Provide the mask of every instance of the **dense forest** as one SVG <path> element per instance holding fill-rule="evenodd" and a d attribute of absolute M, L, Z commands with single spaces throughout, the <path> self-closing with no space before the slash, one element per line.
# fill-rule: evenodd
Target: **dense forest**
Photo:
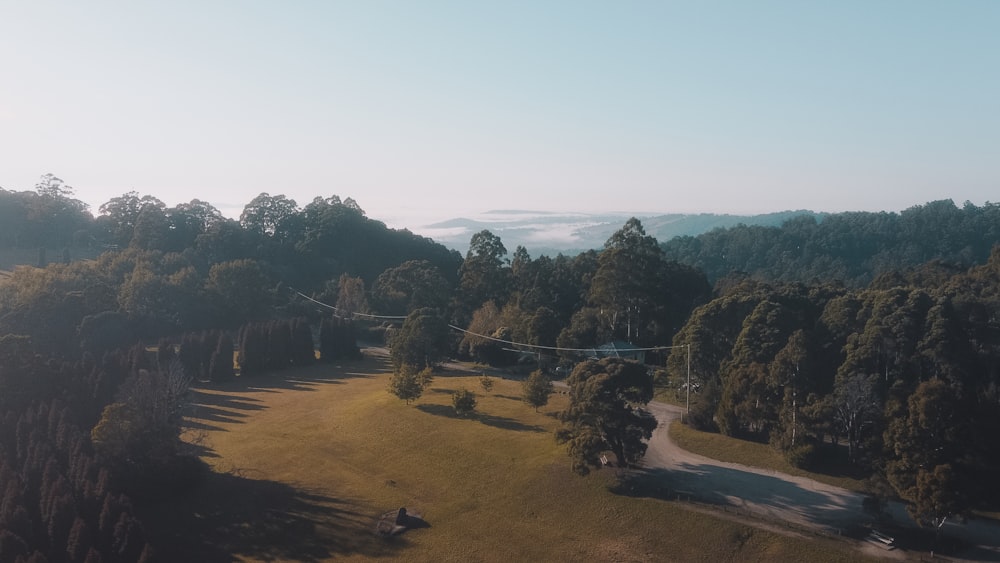
<path fill-rule="evenodd" d="M 179 437 L 185 391 L 192 382 L 211 386 L 236 377 L 257 377 L 316 361 L 356 356 L 358 340 L 391 345 L 393 359 L 409 370 L 453 355 L 499 366 L 525 361 L 513 348 L 533 351 L 531 369 L 581 361 L 581 352 L 617 339 L 645 349 L 660 384 L 685 397 L 687 351 L 691 352 L 691 425 L 747 439 L 769 441 L 794 463 L 820 471 L 833 464 L 872 477 L 872 499 L 903 498 L 920 521 L 930 524 L 1000 502 L 1000 488 L 991 477 L 1000 467 L 1000 447 L 992 438 L 1000 429 L 1000 216 L 995 205 L 957 207 L 941 201 L 895 214 L 842 214 L 790 221 L 780 228 L 738 227 L 662 243 L 647 235 L 640 221 L 631 218 L 599 248 L 573 256 L 530 256 L 522 246 L 511 252 L 489 230 L 474 234 L 465 257 L 428 239 L 373 221 L 351 198 L 318 197 L 304 207 L 281 195 L 261 194 L 247 204 L 237 222 L 201 200 L 169 207 L 155 197 L 131 192 L 104 203 L 95 218 L 62 181 L 48 174 L 33 191 L 0 191 L 0 253 L 33 252 L 32 265 L 0 264 L 0 561 L 147 561 L 155 558 L 132 507 L 197 480 L 201 465 Z"/>
<path fill-rule="evenodd" d="M 865 287 L 881 274 L 915 267 L 934 259 L 966 267 L 985 262 L 995 244 L 1000 243 L 1000 204 L 988 202 L 980 207 L 967 202 L 960 209 L 949 199 L 912 207 L 900 213 L 880 212 L 849 212 L 825 215 L 820 221 L 812 214 L 786 220 L 781 227 L 750 226 L 744 225 L 726 229 L 717 229 L 695 237 L 677 237 L 661 244 L 668 258 L 699 268 L 714 282 L 735 271 L 768 280 L 810 282 L 817 280 L 836 280 L 850 287 Z"/>

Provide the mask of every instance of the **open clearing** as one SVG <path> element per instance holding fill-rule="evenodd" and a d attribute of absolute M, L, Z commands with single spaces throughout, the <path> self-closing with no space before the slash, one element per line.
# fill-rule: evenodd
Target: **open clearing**
<path fill-rule="evenodd" d="M 757 527 L 683 503 L 613 492 L 613 472 L 606 469 L 583 479 L 572 473 L 564 448 L 554 443 L 555 413 L 565 406 L 565 396 L 557 394 L 538 414 L 520 400 L 520 382 L 498 379 L 492 393 L 484 395 L 475 376 L 441 373 L 419 401 L 408 405 L 387 393 L 388 366 L 376 357 L 340 366 L 320 366 L 195 390 L 187 436 L 214 470 L 190 493 L 143 508 L 154 544 L 163 560 L 260 561 L 388 558 L 415 561 L 735 561 L 858 561 L 857 543 Z M 400 506 L 422 514 L 429 525 L 386 540 L 372 533 L 377 516 Z M 476 414 L 466 419 L 454 417 L 450 403 L 451 391 L 463 387 L 475 391 L 480 400 Z"/>

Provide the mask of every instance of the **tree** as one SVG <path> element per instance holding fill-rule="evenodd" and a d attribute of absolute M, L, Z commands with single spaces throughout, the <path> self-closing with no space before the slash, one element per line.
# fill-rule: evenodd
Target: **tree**
<path fill-rule="evenodd" d="M 209 367 L 209 377 L 212 382 L 219 383 L 229 381 L 233 379 L 235 375 L 233 363 L 233 356 L 234 344 L 232 339 L 226 332 L 220 334 L 211 356 Z"/>
<path fill-rule="evenodd" d="M 397 369 L 404 364 L 414 366 L 418 369 L 426 368 L 439 361 L 446 356 L 449 346 L 449 338 L 448 325 L 436 310 L 424 308 L 413 312 L 407 317 L 402 326 L 391 338 L 390 358 Z"/>
<path fill-rule="evenodd" d="M 479 379 L 480 385 L 486 394 L 490 393 L 494 386 L 494 382 L 492 378 L 484 374 Z"/>
<path fill-rule="evenodd" d="M 353 321 L 339 317 L 325 318 L 321 321 L 319 337 L 320 343 L 320 360 L 326 364 L 340 359 L 352 359 L 360 357 L 360 351 L 357 345 L 356 331 Z"/>
<path fill-rule="evenodd" d="M 561 329 L 560 322 L 553 310 L 543 306 L 538 308 L 528 321 L 527 333 L 528 343 L 539 346 L 543 346 L 552 347 L 556 346 L 557 340 Z"/>
<path fill-rule="evenodd" d="M 105 407 L 100 420 L 91 433 L 91 439 L 98 454 L 121 467 L 134 470 L 136 476 L 155 473 L 158 467 L 169 462 L 176 453 L 181 429 L 182 412 L 191 378 L 183 373 L 179 363 L 174 363 L 168 371 L 164 372 L 142 370 L 125 381 L 119 391 L 118 401 Z"/>
<path fill-rule="evenodd" d="M 574 470 L 583 475 L 589 473 L 591 467 L 601 468 L 601 456 L 604 451 L 612 451 L 619 467 L 631 467 L 645 454 L 648 445 L 643 441 L 649 439 L 657 425 L 656 419 L 643 408 L 653 398 L 653 383 L 642 364 L 618 358 L 605 358 L 598 361 L 587 361 L 576 366 L 567 381 L 570 387 L 570 406 L 559 415 L 564 426 L 557 432 L 557 439 L 562 443 L 568 443 Z"/>
<path fill-rule="evenodd" d="M 548 404 L 549 398 L 554 390 L 554 386 L 551 380 L 540 370 L 534 370 L 522 384 L 523 394 L 523 400 L 534 408 L 536 413 L 539 408 Z"/>
<path fill-rule="evenodd" d="M 491 338 L 498 338 L 509 341 L 509 329 L 504 324 L 501 312 L 493 301 L 488 301 L 475 311 L 459 346 L 462 354 L 467 354 L 477 361 L 486 363 L 490 365 L 502 365 L 511 354 L 505 350 L 506 345 Z"/>
<path fill-rule="evenodd" d="M 220 211 L 210 203 L 194 199 L 187 203 L 182 203 L 166 211 L 172 234 L 171 239 L 172 250 L 181 250 L 193 245 L 198 236 L 204 233 L 211 227 L 225 220 Z"/>
<path fill-rule="evenodd" d="M 285 239 L 287 223 L 298 211 L 298 207 L 295 201 L 280 194 L 273 197 L 264 191 L 245 206 L 240 218 L 240 223 L 246 230 L 281 240 Z"/>
<path fill-rule="evenodd" d="M 601 311 L 601 323 L 616 336 L 631 342 L 654 344 L 677 332 L 692 309 L 709 295 L 710 289 L 703 274 L 689 267 L 667 261 L 655 239 L 647 235 L 639 220 L 633 217 L 618 231 L 609 238 L 598 258 L 598 268 L 590 285 L 589 304 Z"/>
<path fill-rule="evenodd" d="M 130 191 L 103 204 L 99 208 L 103 221 L 106 225 L 106 230 L 114 243 L 122 247 L 127 246 L 133 238 L 140 215 L 145 208 L 149 207 L 161 210 L 165 209 L 165 204 L 155 197 L 148 195 L 140 196 L 136 191 Z"/>
<path fill-rule="evenodd" d="M 505 304 L 510 293 L 510 269 L 506 258 L 507 252 L 499 237 L 487 230 L 476 233 L 472 236 L 466 258 L 460 269 L 460 277 L 459 288 L 461 304 L 466 314 L 478 308 L 483 304 L 492 300 L 499 306 Z"/>
<path fill-rule="evenodd" d="M 856 374 L 838 382 L 835 388 L 832 403 L 835 421 L 839 430 L 848 438 L 848 457 L 852 463 L 856 462 L 862 445 L 866 437 L 866 432 L 875 427 L 876 419 L 880 416 L 881 406 L 876 393 L 876 385 L 879 379 L 878 375 L 867 376 L 860 374 Z"/>
<path fill-rule="evenodd" d="M 451 293 L 451 286 L 438 267 L 425 260 L 410 260 L 394 268 L 386 270 L 377 278 L 372 288 L 372 300 L 377 310 L 383 315 L 407 315 L 415 309 L 426 307 L 444 310 L 448 304 Z"/>
<path fill-rule="evenodd" d="M 462 416 L 466 416 L 474 412 L 477 402 L 476 395 L 471 391 L 463 388 L 456 391 L 452 394 L 452 403 L 457 415 Z"/>
<path fill-rule="evenodd" d="M 263 271 L 259 262 L 252 259 L 240 259 L 211 265 L 205 287 L 213 301 L 222 313 L 222 326 L 234 326 L 264 316 L 273 298 L 270 281 Z"/>
<path fill-rule="evenodd" d="M 389 392 L 401 399 L 405 401 L 407 405 L 412 401 L 420 397 L 423 391 L 432 382 L 431 372 L 429 369 L 419 370 L 414 366 L 410 364 L 403 364 L 395 368 L 389 382 Z"/>
<path fill-rule="evenodd" d="M 887 480 L 900 497 L 907 501 L 909 512 L 918 523 L 939 529 L 948 518 L 968 512 L 980 484 L 968 477 L 977 461 L 969 436 L 974 434 L 967 418 L 971 409 L 963 406 L 954 389 L 949 387 L 943 380 L 935 378 L 921 383 L 904 404 L 889 404 L 887 418 L 891 421 L 885 433 L 887 456 L 885 467 Z"/>
<path fill-rule="evenodd" d="M 337 282 L 338 290 L 336 305 L 339 314 L 348 318 L 352 317 L 354 313 L 368 313 L 368 303 L 366 297 L 364 280 L 359 277 L 353 277 L 346 274 L 342 274 Z"/>

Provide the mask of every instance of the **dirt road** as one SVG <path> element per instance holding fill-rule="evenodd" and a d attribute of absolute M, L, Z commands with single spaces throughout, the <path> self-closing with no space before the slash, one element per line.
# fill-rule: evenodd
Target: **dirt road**
<path fill-rule="evenodd" d="M 659 424 L 650 441 L 643 463 L 647 478 L 654 479 L 663 486 L 697 500 L 719 505 L 735 506 L 770 519 L 786 521 L 801 526 L 834 533 L 871 520 L 862 510 L 863 495 L 810 479 L 733 463 L 718 461 L 686 451 L 672 442 L 668 433 L 670 424 L 681 418 L 684 408 L 652 401 L 647 407 L 657 419 Z M 944 533 L 977 546 L 976 559 L 1000 561 L 1000 527 L 991 521 L 972 520 L 964 524 L 956 522 L 945 523 Z M 895 522 L 913 524 L 901 503 L 891 503 L 889 510 Z"/>

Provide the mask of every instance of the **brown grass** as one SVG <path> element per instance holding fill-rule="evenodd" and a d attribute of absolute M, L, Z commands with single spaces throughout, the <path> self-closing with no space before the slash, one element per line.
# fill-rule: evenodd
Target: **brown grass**
<path fill-rule="evenodd" d="M 760 529 L 670 502 L 614 494 L 614 475 L 607 469 L 583 479 L 571 472 L 564 448 L 554 443 L 555 412 L 565 407 L 566 397 L 558 394 L 538 413 L 519 399 L 521 383 L 497 378 L 493 392 L 480 396 L 476 414 L 466 418 L 456 418 L 450 405 L 450 392 L 459 388 L 478 389 L 478 376 L 439 376 L 420 400 L 408 406 L 386 392 L 388 367 L 373 358 L 355 364 L 310 367 L 275 378 L 240 379 L 222 387 L 197 389 L 187 435 L 214 470 L 193 493 L 147 508 L 155 544 L 166 560 L 231 561 L 405 559 L 409 561 L 736 561 L 856 561 L 859 555 L 846 543 L 820 538 L 802 538 Z M 371 533 L 378 515 L 402 506 L 421 513 L 429 526 L 386 540 Z"/>

